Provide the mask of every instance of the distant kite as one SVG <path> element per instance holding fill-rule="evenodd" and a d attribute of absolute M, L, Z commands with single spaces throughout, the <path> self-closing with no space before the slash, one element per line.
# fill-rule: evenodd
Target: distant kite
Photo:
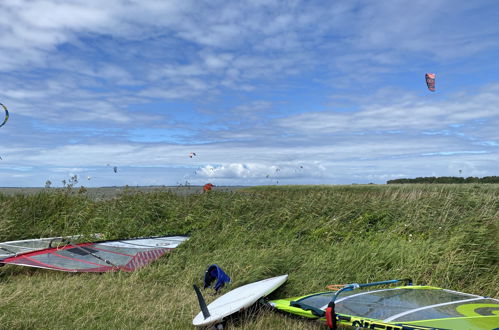
<path fill-rule="evenodd" d="M 9 118 L 9 113 L 7 108 L 4 104 L 0 103 L 0 104 L 3 108 L 5 112 L 5 116 L 4 120 L 0 125 L 1 128 L 8 120 Z"/>
<path fill-rule="evenodd" d="M 196 156 L 196 153 L 192 152 L 190 152 L 189 155 L 190 159 L 191 158 L 194 156 Z"/>
<path fill-rule="evenodd" d="M 114 173 L 117 173 L 118 168 L 116 167 L 118 166 L 114 166 L 113 169 Z"/>
<path fill-rule="evenodd" d="M 436 75 L 433 73 L 426 73 L 425 76 L 427 86 L 430 91 L 435 92 L 435 79 Z"/>

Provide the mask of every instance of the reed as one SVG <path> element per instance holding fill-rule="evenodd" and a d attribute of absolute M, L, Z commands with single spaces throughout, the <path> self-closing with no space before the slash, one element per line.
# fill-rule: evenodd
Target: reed
<path fill-rule="evenodd" d="M 39 328 L 44 329 L 93 328 L 190 329 L 192 319 L 199 310 L 191 284 L 201 284 L 204 271 L 209 264 L 218 263 L 233 279 L 232 288 L 271 276 L 289 274 L 288 282 L 273 294 L 273 298 L 297 296 L 324 290 L 327 284 L 371 281 L 410 277 L 418 284 L 428 284 L 471 293 L 498 297 L 497 284 L 499 280 L 497 232 L 499 221 L 499 185 L 487 184 L 464 185 L 315 186 L 253 187 L 231 192 L 212 192 L 204 194 L 179 194 L 162 191 L 143 192 L 126 190 L 116 196 L 98 200 L 84 193 L 66 190 L 41 192 L 29 195 L 0 195 L 0 241 L 48 236 L 101 233 L 108 239 L 171 234 L 189 234 L 192 238 L 169 254 L 147 267 L 132 273 L 71 274 L 12 266 L 0 268 L 0 328 L 11 329 Z M 265 309 L 231 320 L 231 329 L 323 329 L 323 324 L 292 318 Z M 216 298 L 206 291 L 208 302 Z"/>

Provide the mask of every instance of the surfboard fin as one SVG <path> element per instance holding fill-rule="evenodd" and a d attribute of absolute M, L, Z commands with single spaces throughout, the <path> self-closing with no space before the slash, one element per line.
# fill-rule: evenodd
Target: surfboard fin
<path fill-rule="evenodd" d="M 206 319 L 211 316 L 210 315 L 207 305 L 199 289 L 196 285 L 193 285 L 195 291 L 197 296 L 200 307 L 201 310 L 204 318 Z"/>

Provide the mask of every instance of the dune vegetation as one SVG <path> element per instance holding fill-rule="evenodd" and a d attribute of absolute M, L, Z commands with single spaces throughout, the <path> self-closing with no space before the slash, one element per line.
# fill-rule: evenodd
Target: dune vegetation
<path fill-rule="evenodd" d="M 47 189 L 35 194 L 0 195 L 0 241 L 67 235 L 101 233 L 108 239 L 177 234 L 189 234 L 191 239 L 153 264 L 132 273 L 74 274 L 8 265 L 0 268 L 0 328 L 9 329 L 39 328 L 44 329 L 104 329 L 127 328 L 156 329 L 190 329 L 192 319 L 199 311 L 192 284 L 201 284 L 205 268 L 212 263 L 218 263 L 233 279 L 232 288 L 258 280 L 283 274 L 289 274 L 288 282 L 270 296 L 276 299 L 326 290 L 325 285 L 336 283 L 364 282 L 409 277 L 417 284 L 426 284 L 498 298 L 499 269 L 498 258 L 499 184 L 427 185 L 405 185 L 302 186 L 279 186 L 253 187 L 230 191 L 189 194 L 177 194 L 173 191 L 142 192 L 125 190 L 117 196 L 100 200 L 92 198 L 84 191 Z M 325 329 L 322 323 L 294 318 L 263 308 L 230 321 L 229 326 L 235 329 Z M 205 294 L 208 302 L 216 298 L 206 289 Z"/>

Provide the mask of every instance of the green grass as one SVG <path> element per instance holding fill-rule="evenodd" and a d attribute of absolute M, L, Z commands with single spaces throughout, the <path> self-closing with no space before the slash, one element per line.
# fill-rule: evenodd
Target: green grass
<path fill-rule="evenodd" d="M 192 284 L 201 284 L 204 271 L 209 264 L 219 263 L 233 279 L 233 288 L 259 279 L 289 273 L 288 282 L 273 294 L 273 298 L 296 296 L 323 290 L 327 284 L 371 281 L 410 277 L 418 284 L 427 284 L 478 294 L 498 297 L 499 270 L 498 259 L 499 185 L 434 185 L 253 187 L 234 192 L 211 192 L 207 194 L 180 195 L 161 191 L 144 193 L 127 191 L 115 197 L 104 200 L 91 199 L 85 194 L 46 191 L 31 195 L 0 195 L 0 241 L 51 236 L 102 233 L 109 239 L 172 234 L 190 234 L 191 239 L 172 252 L 151 265 L 133 273 L 71 274 L 12 266 L 0 268 L 0 328 L 11 329 L 40 328 L 45 329 L 94 328 L 190 329 L 192 319 L 199 311 Z M 325 329 L 323 324 L 293 318 L 266 310 L 234 320 L 231 324 L 235 329 Z M 208 301 L 215 299 L 206 291 Z"/>

